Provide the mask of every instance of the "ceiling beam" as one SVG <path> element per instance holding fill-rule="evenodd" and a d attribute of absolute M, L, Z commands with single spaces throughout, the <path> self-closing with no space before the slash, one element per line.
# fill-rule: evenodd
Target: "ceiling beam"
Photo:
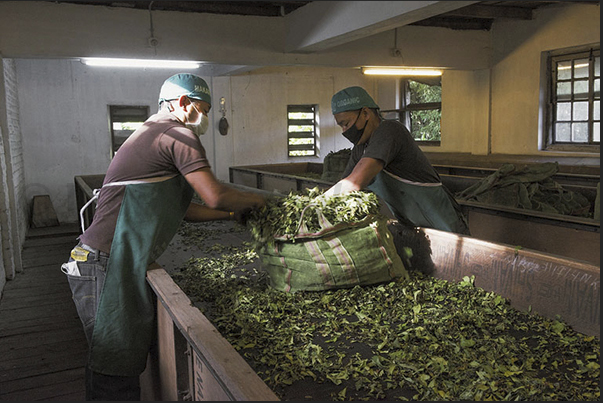
<path fill-rule="evenodd" d="M 436 16 L 438 17 L 433 17 L 427 20 L 423 20 L 410 24 L 416 26 L 441 27 L 456 30 L 478 30 L 487 31 L 491 29 L 493 20 L 482 18 L 470 18 L 468 17 L 464 18 L 458 17 Z"/>
<path fill-rule="evenodd" d="M 532 20 L 532 9 L 519 7 L 505 6 L 495 6 L 476 4 L 447 12 L 444 16 L 455 16 L 475 18 L 495 19 L 496 18 L 506 18 L 528 20 Z"/>
<path fill-rule="evenodd" d="M 287 32 L 285 51 L 289 53 L 309 53 L 322 51 L 340 45 L 357 40 L 445 13 L 477 2 L 473 1 L 346 1 L 314 1 L 286 16 Z"/>

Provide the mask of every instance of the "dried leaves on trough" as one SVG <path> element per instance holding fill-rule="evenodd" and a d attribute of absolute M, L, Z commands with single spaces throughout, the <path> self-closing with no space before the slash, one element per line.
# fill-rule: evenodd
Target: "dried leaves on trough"
<path fill-rule="evenodd" d="M 560 319 L 552 320 L 514 309 L 500 296 L 476 287 L 471 277 L 455 284 L 411 270 L 410 280 L 380 285 L 320 292 L 283 293 L 269 287 L 250 242 L 222 249 L 213 256 L 191 259 L 172 276 L 182 289 L 276 394 L 283 400 L 547 400 L 555 401 L 600 400 L 600 346 L 597 338 L 575 332 Z M 189 223 L 187 237 L 195 237 Z"/>

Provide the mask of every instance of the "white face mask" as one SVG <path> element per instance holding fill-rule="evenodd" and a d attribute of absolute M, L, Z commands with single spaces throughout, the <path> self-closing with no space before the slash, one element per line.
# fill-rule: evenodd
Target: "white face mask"
<path fill-rule="evenodd" d="M 192 123 L 187 123 L 186 126 L 193 131 L 193 133 L 199 137 L 201 135 L 205 134 L 209 126 L 209 118 L 204 114 L 199 112 L 199 110 L 193 105 L 199 116 L 199 118 L 196 122 Z"/>

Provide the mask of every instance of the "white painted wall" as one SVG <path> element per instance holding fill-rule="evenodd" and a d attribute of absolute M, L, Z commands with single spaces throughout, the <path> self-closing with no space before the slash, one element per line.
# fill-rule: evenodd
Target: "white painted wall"
<path fill-rule="evenodd" d="M 440 147 L 429 147 L 428 152 L 455 152 L 485 155 L 489 153 L 489 119 L 490 103 L 489 96 L 490 70 L 461 71 L 451 70 L 443 72 L 442 81 L 442 108 L 441 127 L 442 137 Z"/>
<path fill-rule="evenodd" d="M 25 164 L 25 196 L 29 204 L 35 195 L 49 194 L 60 222 L 76 222 L 78 218 L 74 190 L 74 176 L 105 173 L 111 158 L 111 142 L 109 128 L 108 105 L 148 105 L 151 113 L 156 113 L 159 90 L 163 81 L 178 71 L 160 70 L 117 70 L 87 67 L 78 61 L 41 59 L 16 59 L 16 65 L 19 84 L 18 88 L 21 114 L 21 129 L 23 137 L 23 153 Z M 205 77 L 210 85 L 210 78 Z"/>
<path fill-rule="evenodd" d="M 49 194 L 60 222 L 77 222 L 77 217 L 73 176 L 104 174 L 110 162 L 110 134 L 108 122 L 108 105 L 148 105 L 152 114 L 157 111 L 157 99 L 160 86 L 174 71 L 111 69 L 88 67 L 74 60 L 16 59 L 19 81 L 19 97 L 22 113 L 23 153 L 25 164 L 25 197 L 30 204 L 33 196 Z M 328 152 L 351 146 L 336 127 L 330 108 L 330 100 L 333 93 L 350 85 L 364 85 L 369 91 L 374 92 L 373 79 L 367 79 L 356 69 L 304 68 L 266 68 L 234 77 L 204 77 L 211 87 L 213 104 L 210 116 L 210 129 L 201 138 L 215 173 L 220 180 L 229 181 L 229 166 L 290 162 L 321 162 Z M 318 103 L 320 112 L 321 150 L 319 157 L 287 158 L 286 137 L 286 105 Z M 226 136 L 219 135 L 218 122 L 222 116 L 219 105 L 221 96 L 226 100 L 226 114 L 231 128 Z"/>
<path fill-rule="evenodd" d="M 492 86 L 491 97 L 492 101 L 491 112 L 492 153 L 503 154 L 528 154 L 567 155 L 567 153 L 556 153 L 539 150 L 539 111 L 541 59 L 541 52 L 600 42 L 600 8 L 598 3 L 592 5 L 577 4 L 570 7 L 556 6 L 543 8 L 536 11 L 534 21 L 501 21 L 492 26 L 493 50 Z"/>
<path fill-rule="evenodd" d="M 491 153 L 514 154 L 538 154 L 538 98 L 541 51 L 599 41 L 599 6 L 576 4 L 560 8 L 554 7 L 538 12 L 534 21 L 500 23 L 489 33 L 476 34 L 437 28 L 407 27 L 398 30 L 404 61 L 409 59 L 436 66 L 453 64 L 443 75 L 442 145 L 425 149 L 431 152 L 456 152 L 484 155 Z M 147 104 L 155 113 L 157 94 L 162 81 L 176 71 L 142 71 L 93 69 L 71 59 L 16 58 L 16 69 L 18 81 L 25 178 L 25 196 L 29 203 L 35 194 L 49 194 L 61 222 L 75 222 L 77 218 L 73 179 L 77 175 L 104 173 L 110 161 L 110 143 L 107 104 Z M 383 109 L 395 108 L 395 79 L 363 77 L 357 67 L 307 66 L 271 66 L 238 75 L 224 77 L 204 75 L 212 90 L 214 103 L 210 131 L 201 138 L 218 178 L 228 182 L 228 166 L 307 161 L 320 162 L 328 152 L 350 147 L 336 126 L 330 112 L 330 99 L 333 93 L 352 84 L 364 86 Z M 286 157 L 286 104 L 315 103 L 319 105 L 321 124 L 320 157 L 291 159 Z M 331 58 L 345 60 L 355 59 L 358 66 L 364 64 L 362 50 L 382 39 L 380 46 L 391 47 L 390 38 L 378 34 L 349 44 L 333 47 L 327 52 Z M 226 116 L 230 124 L 229 134 L 223 137 L 218 133 L 219 99 L 223 96 L 226 101 Z M 484 69 L 484 59 L 493 65 Z"/>

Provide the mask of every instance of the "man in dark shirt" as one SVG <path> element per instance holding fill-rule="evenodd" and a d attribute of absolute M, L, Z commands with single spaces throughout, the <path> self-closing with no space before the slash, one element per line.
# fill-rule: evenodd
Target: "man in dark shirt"
<path fill-rule="evenodd" d="M 146 271 L 149 265 L 162 254 L 176 232 L 183 218 L 193 221 L 232 219 L 264 204 L 264 198 L 256 193 L 239 191 L 218 181 L 212 171 L 199 137 L 208 127 L 208 113 L 211 107 L 210 89 L 204 79 L 191 74 L 176 74 L 165 81 L 161 88 L 159 100 L 160 111 L 152 116 L 123 143 L 109 166 L 100 192 L 93 221 L 80 237 L 80 242 L 72 251 L 69 261 L 61 268 L 67 275 L 75 303 L 89 343 L 89 354 L 86 372 L 86 400 L 140 400 L 139 374 L 144 370 L 152 338 L 154 313 L 152 292 L 146 282 Z M 191 203 L 193 193 L 197 193 L 205 204 Z"/>
<path fill-rule="evenodd" d="M 415 142 L 407 128 L 398 121 L 387 121 L 381 118 L 378 105 L 363 88 L 355 86 L 340 91 L 332 97 L 332 111 L 337 124 L 342 128 L 343 134 L 353 145 L 351 156 L 341 180 L 328 190 L 327 194 L 343 193 L 367 188 L 379 196 L 387 205 L 395 217 L 401 224 L 411 227 L 424 227 L 464 234 L 469 233 L 467 224 L 458 204 L 451 193 L 441 182 L 438 174 Z"/>

